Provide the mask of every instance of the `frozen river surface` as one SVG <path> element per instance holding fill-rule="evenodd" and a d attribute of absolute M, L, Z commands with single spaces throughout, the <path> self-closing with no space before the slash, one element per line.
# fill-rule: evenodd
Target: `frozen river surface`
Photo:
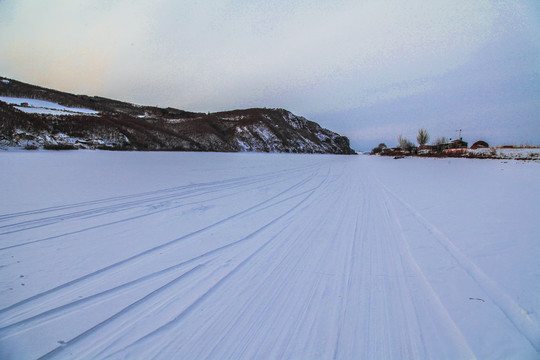
<path fill-rule="evenodd" d="M 61 152 L 0 152 L 0 359 L 117 359 L 128 358 L 153 359 L 538 359 L 540 355 L 540 164 L 512 161 L 452 159 L 392 159 L 379 157 L 263 154 Z"/>

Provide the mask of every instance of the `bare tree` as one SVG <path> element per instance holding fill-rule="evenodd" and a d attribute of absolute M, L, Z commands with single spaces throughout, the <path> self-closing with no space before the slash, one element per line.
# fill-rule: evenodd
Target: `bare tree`
<path fill-rule="evenodd" d="M 399 144 L 399 147 L 402 149 L 410 151 L 414 148 L 414 144 L 406 138 L 401 135 L 399 135 L 397 139 Z"/>
<path fill-rule="evenodd" d="M 417 141 L 420 146 L 424 146 L 428 142 L 430 137 L 428 133 L 425 129 L 422 128 L 418 130 Z"/>
<path fill-rule="evenodd" d="M 448 143 L 448 140 L 445 136 L 437 138 L 434 142 L 434 145 L 442 145 Z"/>

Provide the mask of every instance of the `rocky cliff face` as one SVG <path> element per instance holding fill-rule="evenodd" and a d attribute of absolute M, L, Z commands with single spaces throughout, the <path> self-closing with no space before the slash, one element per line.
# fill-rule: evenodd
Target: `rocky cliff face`
<path fill-rule="evenodd" d="M 237 152 L 242 151 L 308 153 L 354 154 L 347 138 L 324 128 L 317 124 L 283 109 L 263 109 L 259 108 L 204 114 L 175 109 L 140 106 L 105 98 L 71 94 L 43 88 L 0 77 L 0 145 L 11 146 L 105 149 L 126 150 L 164 150 Z"/>

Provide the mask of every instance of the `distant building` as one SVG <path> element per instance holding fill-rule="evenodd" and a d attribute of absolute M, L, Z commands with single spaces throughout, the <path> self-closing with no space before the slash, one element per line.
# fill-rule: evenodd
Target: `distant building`
<path fill-rule="evenodd" d="M 452 140 L 449 144 L 445 144 L 449 146 L 447 147 L 445 148 L 447 149 L 467 149 L 468 145 L 468 143 L 462 140 L 462 138 L 454 140 Z"/>
<path fill-rule="evenodd" d="M 433 145 L 423 145 L 418 147 L 418 152 L 421 154 L 427 154 L 435 152 L 453 152 L 453 150 L 468 149 L 468 143 L 459 138 L 460 139 L 452 140 L 448 143 L 444 143 Z"/>
<path fill-rule="evenodd" d="M 489 148 L 489 144 L 486 142 L 481 140 L 476 142 L 471 146 L 471 149 L 485 148 Z"/>

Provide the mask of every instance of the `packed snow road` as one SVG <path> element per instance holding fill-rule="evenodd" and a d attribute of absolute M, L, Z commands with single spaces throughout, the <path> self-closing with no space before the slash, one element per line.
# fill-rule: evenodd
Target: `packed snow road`
<path fill-rule="evenodd" d="M 0 359 L 118 359 L 122 358 L 195 359 L 509 359 L 534 359 L 540 357 L 540 224 L 539 164 L 488 160 L 389 159 L 380 157 L 258 154 L 55 152 L 0 152 Z"/>

